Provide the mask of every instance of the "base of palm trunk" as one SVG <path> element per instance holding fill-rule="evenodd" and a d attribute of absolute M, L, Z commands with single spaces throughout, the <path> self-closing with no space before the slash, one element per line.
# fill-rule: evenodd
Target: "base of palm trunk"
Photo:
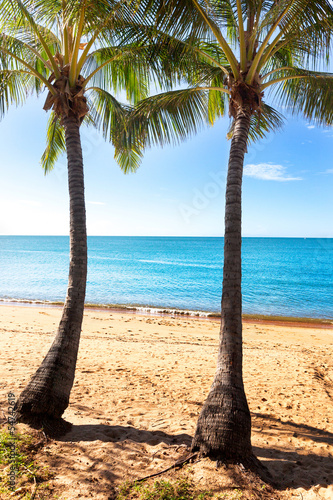
<path fill-rule="evenodd" d="M 47 436 L 55 438 L 63 435 L 70 431 L 73 425 L 60 417 L 55 417 L 47 413 L 38 412 L 38 413 L 31 411 L 31 404 L 25 402 L 20 398 L 17 403 L 15 408 L 16 412 L 16 417 L 17 421 L 23 423 L 27 424 L 31 427 L 37 429 L 43 429 L 43 430 Z"/>
<path fill-rule="evenodd" d="M 44 361 L 20 395 L 15 406 L 17 421 L 28 424 L 33 427 L 38 429 L 43 428 L 46 434 L 54 436 L 64 434 L 70 430 L 71 425 L 61 418 L 69 403 L 69 397 L 55 389 L 56 384 L 50 374 L 52 370 L 49 371 L 50 365 Z"/>
<path fill-rule="evenodd" d="M 75 364 L 66 352 L 67 344 L 61 338 L 66 336 L 63 333 L 64 327 L 58 333 L 53 343 L 41 364 L 20 395 L 16 403 L 16 412 L 18 420 L 22 422 L 39 425 L 40 421 L 52 423 L 57 427 L 56 422 L 61 422 L 61 418 L 69 403 L 70 392 L 73 384 L 74 376 Z"/>
<path fill-rule="evenodd" d="M 21 413 L 18 409 L 17 414 L 17 421 L 23 423 L 27 424 L 31 427 L 35 429 L 42 429 L 47 436 L 51 438 L 57 438 L 62 436 L 69 432 L 72 428 L 72 424 L 61 418 L 53 418 L 46 414 Z"/>
<path fill-rule="evenodd" d="M 215 383 L 203 407 L 199 417 L 195 434 L 192 444 L 192 451 L 199 451 L 202 456 L 207 456 L 212 459 L 223 462 L 226 461 L 238 463 L 247 461 L 253 456 L 251 442 L 251 418 L 245 395 L 243 389 L 227 387 Z"/>
<path fill-rule="evenodd" d="M 198 451 L 201 456 L 205 456 L 217 462 L 217 467 L 226 464 L 242 464 L 247 470 L 251 470 L 264 481 L 269 484 L 273 484 L 272 477 L 267 468 L 257 459 L 253 453 L 251 442 L 251 417 L 245 394 L 243 389 L 227 387 L 214 383 L 200 414 L 197 425 L 191 448 L 193 452 Z"/>

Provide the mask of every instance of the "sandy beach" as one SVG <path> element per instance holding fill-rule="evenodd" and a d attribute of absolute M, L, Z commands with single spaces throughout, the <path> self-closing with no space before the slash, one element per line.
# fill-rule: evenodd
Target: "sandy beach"
<path fill-rule="evenodd" d="M 50 496 L 61 500 L 84 499 L 106 500 L 126 480 L 133 480 L 165 469 L 181 457 L 190 445 L 199 412 L 210 387 L 215 369 L 220 321 L 194 318 L 162 317 L 88 309 L 85 313 L 76 376 L 69 407 L 63 417 L 74 425 L 71 432 L 59 440 L 47 441 L 37 457 L 55 473 L 50 482 Z M 244 322 L 244 374 L 245 388 L 252 416 L 252 442 L 256 456 L 265 463 L 277 483 L 280 497 L 309 500 L 333 499 L 333 329 L 309 325 L 248 322 Z M 18 395 L 41 362 L 51 343 L 61 314 L 61 308 L 1 306 L 0 346 L 1 358 L 1 417 L 4 424 L 7 412 L 7 393 L 11 391 Z M 215 464 L 206 459 L 191 465 L 191 473 L 197 486 L 219 495 L 236 487 L 224 469 L 215 469 Z M 18 424 L 19 432 L 28 432 L 28 427 Z M 230 496 L 224 498 L 251 498 Z"/>

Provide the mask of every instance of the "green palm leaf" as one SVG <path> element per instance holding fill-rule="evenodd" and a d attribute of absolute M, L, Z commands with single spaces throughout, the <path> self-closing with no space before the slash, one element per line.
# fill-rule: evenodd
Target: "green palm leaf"
<path fill-rule="evenodd" d="M 112 88 L 115 94 L 125 91 L 127 99 L 134 103 L 148 96 L 149 90 L 149 82 L 151 78 L 147 64 L 147 55 L 143 48 L 132 46 L 127 46 L 123 48 L 113 47 L 101 48 L 91 53 L 87 58 L 83 68 L 83 75 L 87 75 L 89 82 L 89 86 L 98 87 L 105 89 Z M 94 73 L 93 78 L 88 76 Z"/>
<path fill-rule="evenodd" d="M 134 172 L 139 166 L 142 155 L 139 143 L 129 143 L 130 138 L 126 139 L 127 131 L 127 120 L 130 115 L 130 107 L 122 104 L 113 96 L 105 90 L 98 88 L 91 88 L 89 94 L 90 118 L 95 127 L 102 133 L 104 138 L 115 146 L 115 158 L 124 173 Z"/>
<path fill-rule="evenodd" d="M 269 132 L 276 131 L 282 128 L 285 119 L 279 112 L 267 104 L 263 103 L 261 111 L 252 115 L 250 125 L 248 140 L 248 144 L 256 142 L 260 139 L 266 137 Z M 233 137 L 234 127 L 234 121 L 232 121 L 229 130 L 227 134 L 227 138 L 230 139 Z"/>
<path fill-rule="evenodd" d="M 19 70 L 0 70 L 0 120 L 8 110 L 11 105 L 22 105 L 25 101 L 29 93 L 34 87 L 34 80 L 28 75 Z"/>
<path fill-rule="evenodd" d="M 127 148 L 134 144 L 138 147 L 170 144 L 175 144 L 198 132 L 205 124 L 212 124 L 218 116 L 223 116 L 226 110 L 225 105 L 225 101 L 214 90 L 210 90 L 198 87 L 181 90 L 172 91 L 156 95 L 142 101 L 129 116 L 129 121 L 127 127 Z M 122 147 L 126 147 L 125 142 Z"/>
<path fill-rule="evenodd" d="M 276 101 L 281 105 L 286 106 L 294 114 L 300 114 L 318 124 L 333 125 L 333 74 L 307 71 L 297 68 L 274 74 L 277 81 L 281 73 L 283 78 L 287 72 L 291 78 L 275 84 L 274 89 Z M 299 76 L 304 74 L 304 78 Z"/>
<path fill-rule="evenodd" d="M 50 172 L 54 167 L 60 155 L 66 151 L 65 136 L 64 129 L 60 123 L 60 121 L 57 117 L 53 111 L 49 118 L 47 128 L 47 145 L 45 150 L 41 158 L 41 163 L 44 170 L 45 174 Z"/>

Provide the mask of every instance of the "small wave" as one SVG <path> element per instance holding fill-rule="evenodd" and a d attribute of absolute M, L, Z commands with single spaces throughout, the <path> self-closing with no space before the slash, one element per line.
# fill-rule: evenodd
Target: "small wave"
<path fill-rule="evenodd" d="M 137 312 L 145 314 L 162 315 L 175 315 L 186 316 L 207 317 L 205 318 L 212 317 L 217 317 L 221 315 L 216 312 L 199 311 L 195 310 L 188 310 L 168 308 L 146 307 L 138 306 L 134 308 Z"/>
<path fill-rule="evenodd" d="M 21 299 L 15 298 L 4 297 L 0 298 L 0 304 L 11 305 L 16 304 L 33 305 L 54 306 L 59 305 L 63 305 L 63 302 L 45 300 L 33 299 Z"/>
<path fill-rule="evenodd" d="M 93 308 L 110 309 L 120 311 L 126 311 L 134 313 L 136 312 L 140 314 L 155 315 L 166 315 L 171 316 L 175 315 L 180 316 L 203 317 L 201 318 L 221 317 L 219 312 L 211 311 L 194 310 L 186 309 L 152 306 L 135 304 L 104 304 L 86 303 L 84 307 Z"/>
<path fill-rule="evenodd" d="M 135 305 L 121 304 L 109 304 L 87 303 L 85 305 L 86 308 L 108 309 L 132 312 L 150 315 L 170 315 L 198 317 L 206 318 L 215 317 L 219 317 L 221 313 L 210 311 L 193 310 L 173 308 Z M 39 300 L 11 298 L 7 297 L 2 297 L 0 300 L 0 304 L 7 305 L 21 305 L 40 306 L 63 306 L 63 302 L 59 301 Z"/>

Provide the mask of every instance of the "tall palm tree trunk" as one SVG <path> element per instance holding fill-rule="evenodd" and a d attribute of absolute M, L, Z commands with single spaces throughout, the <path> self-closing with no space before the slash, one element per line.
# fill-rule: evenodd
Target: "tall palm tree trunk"
<path fill-rule="evenodd" d="M 243 164 L 246 151 L 251 114 L 249 109 L 239 108 L 236 114 L 234 132 L 231 144 L 229 160 L 226 193 L 223 284 L 221 318 L 220 341 L 216 374 L 208 396 L 200 414 L 192 446 L 193 451 L 199 450 L 202 454 L 218 460 L 236 460 L 241 459 L 245 461 L 252 456 L 251 439 L 251 418 L 244 390 L 242 375 L 242 306 L 241 283 L 241 208 Z"/>
<path fill-rule="evenodd" d="M 73 385 L 83 316 L 85 296 L 87 268 L 87 245 L 84 188 L 83 162 L 79 127 L 80 123 L 73 113 L 63 119 L 65 131 L 68 166 L 68 175 L 70 206 L 70 255 L 69 278 L 66 298 L 57 334 L 49 351 L 37 371 L 21 394 L 17 402 L 17 413 L 19 420 L 32 424 L 42 425 L 47 428 L 51 428 L 61 424 L 58 421 L 69 404 L 69 395 Z"/>

